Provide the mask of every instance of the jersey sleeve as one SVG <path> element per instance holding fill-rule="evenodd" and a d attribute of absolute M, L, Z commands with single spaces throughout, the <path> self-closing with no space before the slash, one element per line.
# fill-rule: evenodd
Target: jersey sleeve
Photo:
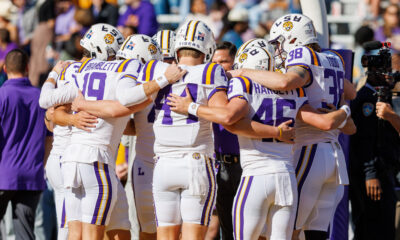
<path fill-rule="evenodd" d="M 137 80 L 137 79 L 142 68 L 142 64 L 136 59 L 128 59 L 126 63 L 122 65 L 123 72 L 123 76 Z"/>
<path fill-rule="evenodd" d="M 70 103 L 78 96 L 78 91 L 77 87 L 73 84 L 70 84 L 70 82 L 66 82 L 61 86 L 57 87 L 59 88 L 55 88 L 54 84 L 48 82 L 43 85 L 40 96 L 39 100 L 39 104 L 41 108 L 43 108 L 47 109 L 53 106 L 55 106 Z"/>
<path fill-rule="evenodd" d="M 154 79 L 155 75 L 153 74 L 156 72 L 155 69 L 159 62 L 160 61 L 155 60 L 151 60 L 145 64 L 141 69 L 138 77 L 138 81 L 139 83 L 143 83 L 148 82 Z"/>
<path fill-rule="evenodd" d="M 236 77 L 238 78 L 233 78 L 229 81 L 228 100 L 230 100 L 237 97 L 238 98 L 243 99 L 249 102 L 249 94 L 251 94 L 252 86 L 250 79 L 249 79 L 245 77 Z"/>
<path fill-rule="evenodd" d="M 225 73 L 224 69 L 219 65 L 215 63 L 209 63 L 211 64 L 207 64 L 203 71 L 202 82 L 204 84 L 213 84 L 214 86 L 213 90 L 208 94 L 208 99 L 209 99 L 217 92 L 221 91 L 225 91 L 226 92 L 228 88 L 228 80 Z"/>
<path fill-rule="evenodd" d="M 286 70 L 291 67 L 296 66 L 302 67 L 306 69 L 311 72 L 311 66 L 314 65 L 321 66 L 321 63 L 319 58 L 315 51 L 308 47 L 297 47 L 289 52 L 286 59 Z"/>
<path fill-rule="evenodd" d="M 296 89 L 297 95 L 297 102 L 298 102 L 300 107 L 299 108 L 299 109 L 306 104 L 308 104 L 308 99 L 306 95 L 306 93 L 303 88 L 298 88 Z"/>

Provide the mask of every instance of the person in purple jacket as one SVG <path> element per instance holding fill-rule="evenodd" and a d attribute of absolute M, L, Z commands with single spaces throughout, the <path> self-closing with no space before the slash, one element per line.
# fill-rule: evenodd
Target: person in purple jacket
<path fill-rule="evenodd" d="M 123 28 L 126 27 L 135 29 L 134 33 L 140 34 L 144 34 L 148 36 L 152 36 L 157 33 L 159 25 L 158 24 L 155 12 L 154 7 L 149 1 L 139 0 L 125 0 L 127 7 L 126 11 L 119 17 L 117 26 L 119 30 L 123 33 L 124 32 Z"/>
<path fill-rule="evenodd" d="M 8 80 L 4 83 L 0 89 L 0 220 L 3 218 L 8 204 L 11 200 L 12 206 L 14 230 L 17 239 L 35 239 L 34 230 L 35 212 L 39 199 L 41 191 L 45 188 L 44 173 L 45 145 L 47 130 L 44 122 L 45 114 L 45 110 L 40 108 L 39 103 L 40 90 L 32 86 L 28 77 L 28 66 L 29 58 L 27 54 L 19 49 L 14 49 L 6 55 L 4 70 L 8 76 Z"/>

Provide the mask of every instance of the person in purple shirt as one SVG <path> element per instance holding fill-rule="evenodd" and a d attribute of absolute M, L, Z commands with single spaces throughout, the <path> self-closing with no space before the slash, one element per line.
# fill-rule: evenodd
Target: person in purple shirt
<path fill-rule="evenodd" d="M 137 31 L 134 33 L 140 34 L 144 34 L 148 36 L 152 36 L 157 33 L 158 29 L 158 24 L 154 8 L 150 2 L 141 0 L 126 0 L 127 8 L 125 12 L 121 14 L 118 20 L 118 28 L 122 33 L 124 27 L 132 27 Z"/>
<path fill-rule="evenodd" d="M 223 125 L 213 123 L 214 143 L 216 158 L 220 166 L 217 176 L 217 182 L 218 188 L 217 192 L 216 207 L 219 220 L 222 232 L 222 239 L 233 239 L 232 212 L 233 203 L 235 195 L 241 179 L 242 169 L 240 163 L 240 153 L 238 140 L 237 136 L 224 129 Z M 233 43 L 224 41 L 218 44 L 212 60 L 212 62 L 219 64 L 227 71 L 232 70 L 236 51 L 236 47 Z M 210 225 L 210 230 L 212 225 L 214 216 Z"/>
<path fill-rule="evenodd" d="M 40 108 L 39 103 L 40 90 L 32 86 L 29 79 L 27 78 L 29 57 L 26 53 L 19 49 L 14 49 L 7 54 L 5 61 L 4 71 L 8 74 L 8 79 L 0 89 L 0 220 L 3 218 L 8 204 L 11 200 L 12 206 L 14 230 L 17 239 L 34 239 L 34 228 L 35 212 L 41 192 L 45 187 L 44 174 L 45 144 L 47 132 L 44 120 L 45 114 L 45 110 Z"/>

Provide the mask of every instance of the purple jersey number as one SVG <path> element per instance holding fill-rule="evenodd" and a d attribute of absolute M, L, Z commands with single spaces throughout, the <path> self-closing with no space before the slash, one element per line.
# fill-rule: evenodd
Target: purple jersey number
<path fill-rule="evenodd" d="M 301 48 L 297 48 L 289 52 L 289 59 L 287 60 L 289 64 L 292 60 L 296 59 L 301 58 L 302 58 L 302 53 L 303 49 Z"/>
<path fill-rule="evenodd" d="M 284 107 L 288 107 L 290 109 L 296 109 L 296 101 L 292 99 L 277 99 L 274 105 L 273 103 L 273 99 L 269 98 L 264 98 L 259 108 L 253 117 L 252 120 L 268 125 L 273 126 L 278 126 L 285 121 L 292 120 L 290 126 L 294 126 L 294 118 L 286 117 L 284 115 Z M 262 141 L 265 142 L 271 142 L 274 140 L 271 138 L 263 138 Z M 273 115 L 274 106 L 276 109 L 276 116 L 274 120 Z"/>
<path fill-rule="evenodd" d="M 333 86 L 329 88 L 329 94 L 333 96 L 333 100 L 332 104 L 337 107 L 338 107 L 343 90 L 344 72 L 342 71 L 336 71 L 332 69 L 326 68 L 324 71 L 324 79 L 329 80 L 333 82 Z M 328 102 L 322 102 L 321 104 L 323 108 L 328 108 L 327 106 Z"/>
<path fill-rule="evenodd" d="M 173 120 L 171 117 L 171 113 L 170 106 L 166 103 L 170 100 L 167 99 L 168 95 L 173 91 L 170 84 L 159 91 L 155 100 L 154 106 L 151 110 L 148 115 L 148 122 L 150 123 L 154 123 L 155 119 L 155 110 L 164 110 L 164 115 L 162 120 L 162 124 L 167 125 L 171 125 L 173 124 Z M 194 102 L 196 102 L 197 98 L 197 94 L 198 86 L 197 84 L 189 83 L 188 82 L 187 87 L 188 89 Z M 198 117 L 189 114 L 187 119 L 186 122 L 188 124 L 198 122 Z M 181 97 L 185 97 L 186 95 L 186 91 L 184 90 L 180 95 Z"/>
<path fill-rule="evenodd" d="M 92 72 L 94 73 L 86 73 L 84 77 L 84 82 L 83 86 L 82 93 L 85 97 L 95 97 L 97 101 L 98 100 L 103 100 L 104 95 L 105 83 L 105 82 L 107 75 L 106 73 Z M 97 88 L 95 88 L 95 82 L 98 82 Z"/>

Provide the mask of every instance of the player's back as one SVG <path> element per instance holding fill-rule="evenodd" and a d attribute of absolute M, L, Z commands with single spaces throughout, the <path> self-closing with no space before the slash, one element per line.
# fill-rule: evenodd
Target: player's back
<path fill-rule="evenodd" d="M 244 99 L 249 103 L 249 111 L 247 117 L 254 121 L 273 126 L 278 126 L 285 121 L 292 120 L 292 125 L 294 124 L 298 110 L 308 101 L 302 88 L 288 91 L 276 91 L 266 88 L 246 77 L 239 77 L 230 79 L 228 97 L 230 99 L 237 97 Z M 250 175 L 256 175 L 270 173 L 294 171 L 292 164 L 293 155 L 292 150 L 292 145 L 284 143 L 272 138 L 257 139 L 249 138 L 242 136 L 238 136 L 240 148 L 241 163 L 243 170 L 243 176 Z"/>
<path fill-rule="evenodd" d="M 326 108 L 328 104 L 332 104 L 338 107 L 343 93 L 344 75 L 344 62 L 340 55 L 333 51 L 325 51 L 320 53 L 315 51 L 308 47 L 300 47 L 290 51 L 286 64 L 288 66 L 301 66 L 308 70 L 311 75 L 311 82 L 304 87 L 310 105 L 314 108 Z M 337 140 L 339 134 L 339 130 L 324 131 L 311 126 L 299 120 L 296 125 L 296 141 L 302 145 L 310 144 L 323 141 Z"/>
<path fill-rule="evenodd" d="M 103 61 L 92 59 L 88 59 L 87 61 L 83 62 L 76 75 L 76 81 L 75 83 L 82 92 L 86 100 L 117 100 L 117 84 L 123 79 L 130 79 L 134 85 L 138 74 L 140 70 L 141 66 L 138 60 L 133 59 L 127 60 Z M 99 118 L 95 128 L 88 132 L 77 128 L 73 128 L 71 142 L 73 144 L 82 144 L 97 147 L 104 150 L 109 151 L 110 154 L 115 155 L 117 147 L 128 120 L 129 116 L 124 117 L 103 119 Z"/>
<path fill-rule="evenodd" d="M 204 120 L 192 115 L 185 115 L 177 113 L 171 111 L 166 98 L 171 93 L 182 96 L 186 96 L 185 88 L 189 89 L 193 101 L 202 104 L 207 105 L 209 99 L 218 91 L 226 91 L 227 87 L 227 82 L 224 70 L 217 64 L 211 63 L 193 66 L 179 65 L 182 69 L 187 70 L 187 74 L 179 81 L 160 90 L 155 98 L 153 111 L 149 114 L 150 118 L 154 113 L 154 123 L 153 127 L 155 136 L 155 144 L 154 149 L 156 154 L 175 154 L 179 152 L 183 152 L 194 151 L 202 153 L 212 154 L 213 150 L 212 130 L 210 122 Z M 163 74 L 168 65 L 167 63 L 157 62 L 154 72 L 154 76 L 148 76 L 147 80 L 151 79 L 155 79 Z M 147 66 L 142 70 L 144 71 Z"/>
<path fill-rule="evenodd" d="M 52 153 L 62 155 L 66 147 L 69 145 L 71 136 L 71 126 L 66 126 L 54 125 L 53 132 L 53 144 Z M 77 61 L 69 61 L 66 66 L 61 72 L 56 82 L 57 88 L 61 88 L 69 84 L 75 84 L 74 82 L 76 77 L 76 73 L 82 63 Z"/>

